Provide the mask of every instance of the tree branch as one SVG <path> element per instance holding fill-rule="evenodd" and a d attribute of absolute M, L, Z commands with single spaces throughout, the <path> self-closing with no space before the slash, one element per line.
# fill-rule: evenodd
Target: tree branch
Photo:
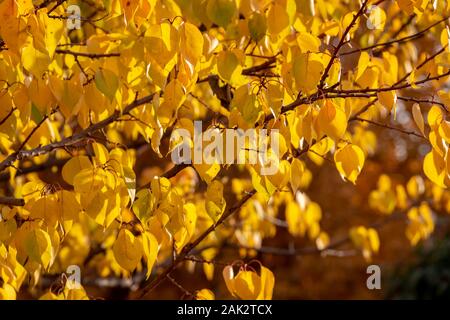
<path fill-rule="evenodd" d="M 413 131 L 409 131 L 399 128 L 395 127 L 385 124 L 376 122 L 371 120 L 358 117 L 356 117 L 353 119 L 362 122 L 364 122 L 381 127 L 392 130 L 397 131 L 404 134 L 411 135 L 424 139 L 428 141 L 424 136 Z"/>
<path fill-rule="evenodd" d="M 341 37 L 339 42 L 334 51 L 329 62 L 324 71 L 318 85 L 319 91 L 324 87 L 325 81 L 329 74 L 329 72 L 336 58 L 339 51 L 344 44 L 347 36 L 350 31 L 355 24 L 358 19 L 364 12 L 369 0 L 364 0 L 364 1 L 361 6 L 357 13 L 354 15 L 352 20 L 345 30 Z"/>
<path fill-rule="evenodd" d="M 148 293 L 159 285 L 181 262 L 185 261 L 185 259 L 197 245 L 201 243 L 209 234 L 216 230 L 216 228 L 222 224 L 225 220 L 239 210 L 256 192 L 256 190 L 252 190 L 245 195 L 235 206 L 229 207 L 219 219 L 216 223 L 212 224 L 208 229 L 201 234 L 193 241 L 184 246 L 179 255 L 177 255 L 175 259 L 170 266 L 166 269 L 158 276 L 153 280 L 149 282 L 144 283 L 139 296 L 140 299 L 143 299 Z"/>
<path fill-rule="evenodd" d="M 120 111 L 116 110 L 111 116 L 99 122 L 94 124 L 77 134 L 75 134 L 60 141 L 48 144 L 47 145 L 28 150 L 20 150 L 10 155 L 0 163 L 0 172 L 12 165 L 16 161 L 35 157 L 52 151 L 56 149 L 64 148 L 75 144 L 78 142 L 87 138 L 94 133 L 104 128 L 118 119 L 122 114 Z M 124 109 L 122 113 L 127 113 L 141 105 L 151 102 L 155 93 L 153 93 L 145 97 L 136 100 Z"/>
<path fill-rule="evenodd" d="M 403 37 L 403 38 L 391 40 L 386 42 L 380 43 L 375 44 L 367 47 L 356 49 L 346 52 L 341 53 L 340 56 L 344 56 L 364 51 L 369 51 L 369 50 L 378 48 L 383 47 L 383 50 L 384 49 L 393 45 L 408 42 L 419 38 L 425 35 L 429 30 L 443 22 L 447 20 L 449 18 L 447 17 L 444 18 L 434 23 L 425 29 L 422 30 L 412 35 Z"/>
<path fill-rule="evenodd" d="M 24 199 L 17 198 L 11 197 L 0 197 L 0 203 L 1 205 L 14 206 L 24 206 L 25 202 L 24 203 Z"/>
<path fill-rule="evenodd" d="M 110 57 L 119 57 L 120 55 L 120 53 L 103 53 L 105 54 L 89 53 L 77 52 L 69 50 L 63 49 L 59 49 L 55 50 L 55 53 L 60 54 L 67 54 L 72 55 L 76 57 L 85 57 L 93 59 L 105 58 Z"/>

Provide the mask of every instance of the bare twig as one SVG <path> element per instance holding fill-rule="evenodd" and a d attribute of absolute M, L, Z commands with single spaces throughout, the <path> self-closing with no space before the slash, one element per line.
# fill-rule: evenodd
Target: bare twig
<path fill-rule="evenodd" d="M 375 44 L 367 47 L 356 49 L 349 51 L 341 53 L 340 56 L 343 56 L 352 54 L 364 51 L 367 51 L 378 48 L 382 48 L 384 49 L 389 47 L 395 44 L 398 44 L 408 42 L 412 40 L 415 40 L 422 37 L 423 36 L 431 29 L 436 26 L 445 21 L 449 19 L 446 17 L 434 23 L 428 27 L 414 34 L 398 39 L 391 40 L 386 42 L 380 43 Z M 378 54 L 375 51 L 374 54 Z"/>
<path fill-rule="evenodd" d="M 56 52 L 54 53 L 61 54 L 67 54 L 72 55 L 76 57 L 84 57 L 94 59 L 104 58 L 113 57 L 119 57 L 120 55 L 120 53 L 105 53 L 101 54 L 97 53 L 91 53 L 77 52 L 69 50 L 63 49 L 58 49 L 54 51 Z"/>
<path fill-rule="evenodd" d="M 359 17 L 363 14 L 368 3 L 368 0 L 364 0 L 364 2 L 362 3 L 360 8 L 356 14 L 355 13 L 352 20 L 343 33 L 338 44 L 335 49 L 331 57 L 329 62 L 324 71 L 318 85 L 319 91 L 324 87 L 325 81 L 329 74 L 329 72 L 331 68 L 334 63 L 334 61 L 337 57 L 339 51 L 344 44 L 346 40 L 346 38 L 350 31 L 356 23 Z"/>
<path fill-rule="evenodd" d="M 401 128 L 395 127 L 385 124 L 376 122 L 371 120 L 358 117 L 356 117 L 353 119 L 362 122 L 364 122 L 381 127 L 392 130 L 397 131 L 404 134 L 411 135 L 427 140 L 424 136 L 413 131 L 411 131 L 405 130 Z"/>
<path fill-rule="evenodd" d="M 23 199 L 11 197 L 0 197 L 0 203 L 1 205 L 16 206 L 24 206 L 25 203 Z"/>

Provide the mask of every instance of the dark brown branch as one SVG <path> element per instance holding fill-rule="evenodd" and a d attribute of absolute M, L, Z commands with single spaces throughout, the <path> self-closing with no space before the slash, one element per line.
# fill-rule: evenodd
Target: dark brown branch
<path fill-rule="evenodd" d="M 11 109 L 5 117 L 1 120 L 0 121 L 0 126 L 4 124 L 14 112 L 16 110 L 15 106 L 14 108 L 11 108 Z"/>
<path fill-rule="evenodd" d="M 55 2 L 55 0 L 46 0 L 37 6 L 35 6 L 35 9 L 38 10 L 46 7 L 51 3 Z"/>
<path fill-rule="evenodd" d="M 67 1 L 65 0 L 57 0 L 57 3 L 46 13 L 49 15 L 61 5 L 65 2 Z"/>
<path fill-rule="evenodd" d="M 427 58 L 415 68 L 415 70 L 419 70 L 429 62 L 437 56 L 445 51 L 445 48 L 442 48 Z M 370 107 L 374 105 L 378 99 L 376 98 L 370 102 L 359 111 L 352 117 L 356 117 L 362 114 L 367 111 Z M 394 85 L 395 86 L 403 82 L 404 81 L 412 74 L 413 70 L 404 75 L 402 78 L 397 81 Z"/>
<path fill-rule="evenodd" d="M 41 164 L 36 164 L 26 167 L 19 167 L 17 171 L 16 176 L 19 176 L 34 172 L 38 172 L 46 170 L 54 166 L 60 167 L 61 166 L 65 164 L 69 159 L 50 159 L 50 160 Z M 4 172 L 0 174 L 0 181 L 4 181 L 9 180 L 10 176 L 9 172 Z"/>
<path fill-rule="evenodd" d="M 352 54 L 364 51 L 368 51 L 374 49 L 382 47 L 384 49 L 389 47 L 395 44 L 405 43 L 410 41 L 415 40 L 425 35 L 429 30 L 443 22 L 447 20 L 449 18 L 447 17 L 444 18 L 434 23 L 428 27 L 416 33 L 409 36 L 406 36 L 402 38 L 388 41 L 387 42 L 379 43 L 366 47 L 352 50 L 350 51 L 341 53 L 340 56 L 343 56 Z"/>
<path fill-rule="evenodd" d="M 183 292 L 185 296 L 188 296 L 192 298 L 195 298 L 195 295 L 186 289 L 180 284 L 169 274 L 168 273 L 167 277 L 173 285 L 174 285 Z"/>
<path fill-rule="evenodd" d="M 24 206 L 25 202 L 24 203 L 24 199 L 11 197 L 0 197 L 0 203 L 1 205 L 16 206 Z"/>
<path fill-rule="evenodd" d="M 379 88 L 367 88 L 363 89 L 341 90 L 331 90 L 328 92 L 343 94 L 353 94 L 377 92 L 382 92 L 393 91 L 412 87 L 412 85 L 420 85 L 434 80 L 438 80 L 445 77 L 450 75 L 450 70 L 446 72 L 432 77 L 428 76 L 424 79 L 413 83 L 409 83 L 400 85 L 394 85 L 389 87 Z"/>
<path fill-rule="evenodd" d="M 55 50 L 55 53 L 60 54 L 67 54 L 72 55 L 76 57 L 85 57 L 93 59 L 105 58 L 112 57 L 119 57 L 120 55 L 120 53 L 105 53 L 103 54 L 91 53 L 77 52 L 69 50 L 63 49 L 59 49 Z"/>
<path fill-rule="evenodd" d="M 427 140 L 424 136 L 413 131 L 411 131 L 405 130 L 401 128 L 395 127 L 385 124 L 376 122 L 371 120 L 358 117 L 355 117 L 354 120 L 367 123 L 381 127 L 392 130 L 397 131 L 404 134 L 411 135 Z"/>
<path fill-rule="evenodd" d="M 162 175 L 160 176 L 168 179 L 173 177 L 181 171 L 186 168 L 190 166 L 191 165 L 185 164 L 177 164 L 167 171 Z M 140 187 L 139 188 L 138 190 L 149 188 L 151 184 L 151 182 L 148 183 Z"/>
<path fill-rule="evenodd" d="M 268 60 L 266 61 L 261 64 L 246 68 L 242 70 L 242 75 L 253 75 L 257 72 L 269 69 L 275 66 L 272 65 L 276 62 L 276 59 L 277 55 L 271 57 L 267 57 Z M 216 75 L 210 75 L 206 77 L 197 81 L 197 83 L 209 82 L 211 78 L 214 78 L 218 76 Z"/>
<path fill-rule="evenodd" d="M 243 70 L 242 73 L 242 75 L 252 75 L 260 71 L 272 68 L 275 65 L 273 65 L 276 61 L 276 57 L 271 57 L 265 62 L 259 65 L 254 66 Z"/>
<path fill-rule="evenodd" d="M 429 104 L 435 104 L 440 106 L 447 111 L 448 111 L 446 106 L 444 103 L 437 101 L 433 100 L 423 99 L 411 97 L 397 96 L 397 99 L 400 100 L 410 102 L 420 103 Z"/>
<path fill-rule="evenodd" d="M 190 256 L 186 256 L 185 260 L 203 264 L 211 264 L 213 265 L 226 266 L 231 264 L 229 263 L 213 260 L 207 260 L 197 257 L 193 255 L 188 255 Z"/>
<path fill-rule="evenodd" d="M 58 110 L 58 108 L 54 108 L 56 109 L 51 110 L 49 114 L 46 114 L 32 130 L 21 144 L 18 149 L 19 152 L 22 151 L 28 142 L 34 134 L 42 125 L 48 118 Z"/>

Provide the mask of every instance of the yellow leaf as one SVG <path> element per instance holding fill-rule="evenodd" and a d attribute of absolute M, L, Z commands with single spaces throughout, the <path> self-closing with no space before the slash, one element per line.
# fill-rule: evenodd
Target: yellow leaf
<path fill-rule="evenodd" d="M 367 88 L 372 88 L 376 87 L 378 83 L 379 73 L 380 73 L 379 68 L 378 68 L 374 66 L 368 66 L 362 74 L 356 81 L 359 86 L 364 89 Z"/>
<path fill-rule="evenodd" d="M 57 295 L 49 291 L 49 292 L 46 293 L 39 297 L 39 300 L 64 300 L 64 297 L 61 295 Z"/>
<path fill-rule="evenodd" d="M 365 51 L 363 51 L 360 56 L 358 62 L 356 77 L 356 80 L 358 80 L 362 75 L 367 68 L 370 62 L 370 58 L 369 54 Z"/>
<path fill-rule="evenodd" d="M 196 300 L 215 300 L 215 296 L 213 292 L 211 290 L 207 289 L 202 289 L 198 291 L 197 290 L 196 296 Z"/>
<path fill-rule="evenodd" d="M 64 292 L 65 300 L 89 300 L 89 298 L 84 288 L 73 288 L 71 289 L 66 285 Z"/>
<path fill-rule="evenodd" d="M 394 108 L 394 120 L 396 115 L 396 110 L 395 108 L 397 100 L 397 96 L 395 91 L 391 90 L 392 91 L 382 91 L 377 93 L 377 97 L 380 103 L 391 113 Z"/>
<path fill-rule="evenodd" d="M 29 43 L 23 47 L 22 46 L 21 53 L 22 63 L 24 68 L 31 73 L 37 78 L 41 78 L 44 73 L 48 68 L 48 66 L 51 62 L 49 57 L 47 53 L 44 53 L 38 50 L 30 43 Z"/>
<path fill-rule="evenodd" d="M 222 274 L 225 281 L 226 286 L 230 293 L 234 295 L 235 288 L 234 283 L 234 274 L 233 267 L 231 266 L 226 266 L 223 270 Z"/>
<path fill-rule="evenodd" d="M 446 163 L 444 159 L 439 155 L 440 154 L 433 149 L 425 156 L 423 164 L 423 169 L 425 174 L 429 179 L 440 187 L 445 188 L 446 186 L 444 182 L 446 175 Z"/>
<path fill-rule="evenodd" d="M 128 194 L 131 200 L 131 205 L 134 202 L 136 194 L 136 177 L 135 173 L 132 168 L 127 167 L 123 167 L 123 177 L 125 184 L 126 189 L 127 187 Z"/>
<path fill-rule="evenodd" d="M 171 122 L 175 116 L 178 109 L 183 103 L 186 97 L 186 93 L 184 88 L 180 81 L 175 79 L 168 83 L 165 89 L 164 94 L 164 101 L 157 110 L 157 115 L 162 126 L 167 127 Z"/>
<path fill-rule="evenodd" d="M 296 193 L 299 188 L 300 189 L 302 176 L 305 170 L 305 168 L 304 163 L 296 158 L 295 157 L 292 161 L 291 165 L 290 176 L 290 183 L 294 193 Z"/>
<path fill-rule="evenodd" d="M 383 30 L 386 22 L 386 14 L 384 10 L 379 6 L 373 6 L 369 7 L 369 15 L 367 21 L 367 25 L 368 29 L 373 30 Z"/>
<path fill-rule="evenodd" d="M 413 118 L 416 124 L 423 136 L 425 136 L 424 120 L 422 114 L 420 107 L 421 106 L 417 103 L 414 103 L 413 107 L 412 108 L 412 112 Z"/>
<path fill-rule="evenodd" d="M 360 227 L 355 227 L 350 230 L 350 237 L 352 241 L 356 247 L 362 250 L 363 255 L 366 260 L 370 261 L 373 253 L 378 253 L 380 245 L 378 234 L 376 230 L 372 228 L 366 228 L 363 226 L 358 226 Z"/>
<path fill-rule="evenodd" d="M 407 191 L 409 195 L 412 199 L 416 199 L 417 198 L 425 191 L 425 187 L 423 179 L 421 176 L 416 175 L 410 178 L 407 183 Z"/>
<path fill-rule="evenodd" d="M 119 87 L 119 79 L 116 74 L 112 71 L 107 69 L 102 68 L 97 71 L 95 75 L 95 82 L 97 89 L 103 93 L 109 100 L 112 102 Z"/>
<path fill-rule="evenodd" d="M 50 266 L 53 261 L 54 257 L 54 253 L 51 240 L 49 234 L 43 230 L 39 228 L 32 228 L 26 235 L 24 242 L 24 246 L 26 253 L 30 259 L 42 265 L 46 269 Z"/>
<path fill-rule="evenodd" d="M 248 85 L 244 85 L 236 89 L 231 104 L 231 108 L 237 108 L 241 114 L 243 119 L 248 123 L 253 124 L 258 120 L 260 113 L 261 109 L 261 105 L 260 105 L 256 95 L 252 94 Z"/>
<path fill-rule="evenodd" d="M 267 14 L 267 22 L 268 30 L 270 34 L 277 35 L 285 29 L 289 27 L 290 23 L 288 14 L 283 6 L 278 3 L 273 3 L 275 4 L 271 5 Z"/>
<path fill-rule="evenodd" d="M 310 33 L 304 32 L 299 32 L 297 35 L 297 41 L 300 48 L 303 53 L 309 53 L 307 52 L 313 53 L 318 52 L 321 44 L 321 42 L 319 38 Z"/>
<path fill-rule="evenodd" d="M 96 142 L 92 144 L 92 147 L 94 151 L 95 156 L 94 158 L 95 162 L 97 165 L 101 165 L 106 164 L 109 159 L 109 153 L 106 147 L 102 144 Z"/>
<path fill-rule="evenodd" d="M 267 268 L 263 266 L 261 266 L 260 274 L 261 280 L 261 290 L 257 298 L 257 300 L 271 300 L 272 298 L 273 291 L 275 280 L 273 273 Z"/>
<path fill-rule="evenodd" d="M 327 100 L 324 105 L 320 110 L 318 117 L 319 126 L 322 132 L 337 142 L 343 136 L 346 130 L 347 126 L 347 118 L 345 112 L 339 107 L 331 101 Z"/>
<path fill-rule="evenodd" d="M 265 176 L 266 180 L 270 181 L 270 182 L 276 189 L 281 190 L 290 180 L 290 175 L 291 165 L 288 160 L 283 160 L 279 161 L 275 155 L 275 158 L 273 158 L 269 161 L 277 163 L 277 170 L 275 174 L 270 174 Z"/>
<path fill-rule="evenodd" d="M 315 244 L 316 242 L 316 246 L 319 250 L 323 250 L 326 248 L 330 245 L 330 239 L 327 233 L 325 232 L 320 232 L 319 236 L 316 239 Z"/>
<path fill-rule="evenodd" d="M 446 120 L 443 120 L 439 126 L 439 127 L 438 131 L 440 136 L 446 141 L 444 142 L 450 143 L 450 122 Z"/>
<path fill-rule="evenodd" d="M 45 114 L 56 104 L 56 100 L 52 92 L 50 87 L 49 82 L 43 80 L 39 78 L 34 78 L 30 84 L 28 88 L 28 94 L 31 100 L 32 104 L 38 109 L 41 114 Z"/>
<path fill-rule="evenodd" d="M 150 217 L 150 215 L 152 212 L 154 202 L 155 202 L 150 191 L 147 189 L 143 189 L 138 192 L 136 196 L 137 200 L 133 203 L 133 212 L 134 212 L 136 216 L 140 221 L 145 223 Z"/>
<path fill-rule="evenodd" d="M 0 286 L 0 300 L 16 300 L 16 292 L 12 286 L 6 283 L 5 282 L 1 288 Z"/>
<path fill-rule="evenodd" d="M 208 214 L 215 222 L 217 221 L 225 210 L 226 205 L 225 200 L 223 197 L 223 184 L 217 180 L 213 180 L 207 187 L 206 196 L 205 207 Z"/>
<path fill-rule="evenodd" d="M 240 298 L 246 300 L 251 300 L 256 298 L 261 290 L 261 286 L 259 277 L 255 272 L 243 270 L 238 273 L 234 279 L 235 294 Z"/>
<path fill-rule="evenodd" d="M 104 192 L 96 192 L 91 195 L 86 195 L 86 203 L 83 202 L 83 197 L 81 203 L 83 206 L 87 215 L 91 217 L 97 223 L 102 226 L 106 228 L 120 215 L 121 211 L 121 204 L 120 193 L 116 192 L 113 190 L 108 190 Z"/>
<path fill-rule="evenodd" d="M 245 79 L 242 75 L 242 65 L 240 60 L 238 56 L 232 51 L 221 51 L 217 57 L 217 68 L 218 74 L 222 80 L 227 82 L 234 86 L 240 86 L 245 83 Z"/>
<path fill-rule="evenodd" d="M 210 0 L 207 4 L 206 10 L 208 18 L 215 23 L 220 26 L 225 28 L 230 24 L 235 15 L 237 11 L 236 4 L 235 0 Z"/>
<path fill-rule="evenodd" d="M 19 17 L 20 8 L 15 0 L 6 0 L 1 2 L 0 3 L 0 17 L 1 21 L 0 28 L 0 35 L 2 39 L 6 44 L 9 50 L 11 50 L 15 54 L 19 54 L 19 52 L 28 37 L 27 30 L 27 21 L 20 17 L 28 15 L 28 12 L 24 11 Z"/>
<path fill-rule="evenodd" d="M 45 10 L 40 10 L 38 13 L 38 17 L 40 21 L 41 28 L 44 29 L 45 47 L 51 59 L 54 55 L 55 50 L 62 36 L 65 29 L 65 25 L 63 20 L 50 18 Z"/>
<path fill-rule="evenodd" d="M 146 231 L 146 232 L 142 233 L 143 255 L 144 258 L 147 263 L 147 268 L 146 277 L 147 279 L 151 276 L 153 266 L 156 260 L 159 249 L 159 245 L 156 239 L 150 232 Z"/>
<path fill-rule="evenodd" d="M 427 239 L 434 229 L 434 222 L 433 218 L 432 213 L 429 207 L 426 203 L 422 203 L 419 208 L 415 207 L 411 208 L 408 212 L 408 225 L 406 229 L 406 236 L 410 241 L 411 245 L 415 246 L 420 240 Z"/>
<path fill-rule="evenodd" d="M 155 177 L 151 182 L 151 192 L 158 202 L 159 201 L 163 200 L 168 194 L 171 189 L 171 185 L 170 180 L 164 177 Z"/>
<path fill-rule="evenodd" d="M 51 195 L 49 196 L 43 197 L 39 199 L 35 202 L 31 202 L 32 207 L 30 209 L 31 213 L 30 215 L 32 219 L 40 219 L 44 220 L 49 227 L 55 228 L 60 217 L 61 212 L 57 202 L 55 198 Z M 28 203 L 25 207 L 28 208 Z"/>
<path fill-rule="evenodd" d="M 445 136 L 443 137 L 440 136 L 439 128 L 441 123 L 443 122 L 441 122 L 438 127 L 430 127 L 433 129 L 429 132 L 428 139 L 432 147 L 440 156 L 444 158 L 447 153 L 447 149 L 448 149 L 447 145 L 445 143 Z"/>
<path fill-rule="evenodd" d="M 296 89 L 301 91 L 305 93 L 308 93 L 315 90 L 322 76 L 324 70 L 324 66 L 322 62 L 317 54 L 309 53 L 302 53 L 295 58 L 293 62 L 293 74 L 295 79 Z"/>
<path fill-rule="evenodd" d="M 353 20 L 353 19 L 356 14 L 356 12 L 352 11 L 354 12 L 349 12 L 344 15 L 341 20 L 341 26 L 340 33 L 340 37 L 342 37 L 344 32 L 350 25 Z M 356 22 L 350 29 L 348 36 L 351 37 L 354 32 L 358 29 L 359 25 L 359 21 L 357 19 Z"/>
<path fill-rule="evenodd" d="M 248 21 L 248 26 L 251 38 L 256 42 L 257 42 L 262 39 L 265 35 L 267 30 L 267 21 L 265 15 L 262 14 L 258 12 L 254 12 Z"/>
<path fill-rule="evenodd" d="M 223 276 L 228 289 L 233 296 L 246 300 L 252 300 L 271 299 L 274 285 L 274 277 L 272 272 L 268 269 L 261 265 L 260 276 L 255 271 L 245 268 L 247 267 L 241 268 L 237 275 L 234 275 L 233 266 L 226 266 L 223 271 Z"/>
<path fill-rule="evenodd" d="M 427 116 L 427 120 L 430 127 L 434 129 L 438 129 L 439 126 L 442 121 L 443 121 L 444 117 L 442 110 L 439 106 L 433 104 L 429 111 Z"/>
<path fill-rule="evenodd" d="M 118 264 L 123 268 L 128 271 L 132 272 L 137 266 L 141 259 L 143 255 L 143 245 L 141 240 L 139 237 L 135 237 L 130 231 L 125 229 L 121 229 L 115 242 L 114 241 L 113 250 L 114 256 Z"/>
<path fill-rule="evenodd" d="M 80 100 L 82 96 L 82 87 L 81 83 L 74 78 L 69 80 L 62 80 L 55 76 L 51 76 L 49 80 L 50 89 L 55 97 L 62 112 L 67 119 L 79 112 L 77 105 Z"/>
<path fill-rule="evenodd" d="M 181 49 L 184 56 L 188 59 L 191 64 L 195 66 L 200 59 L 202 55 L 204 42 L 202 34 L 197 27 L 190 23 L 185 23 L 182 30 L 181 37 Z"/>
<path fill-rule="evenodd" d="M 127 24 L 134 20 L 133 19 L 133 18 L 139 6 L 140 2 L 141 1 L 135 0 L 120 0 L 120 4 L 122 8 L 124 15 L 125 21 Z"/>
<path fill-rule="evenodd" d="M 356 145 L 348 144 L 343 147 L 339 149 L 335 152 L 334 158 L 337 168 L 343 179 L 345 178 L 355 184 L 357 178 L 361 171 L 364 164 L 365 158 L 364 152 Z"/>
<path fill-rule="evenodd" d="M 77 156 L 69 159 L 69 161 L 63 166 L 62 171 L 61 173 L 63 178 L 68 184 L 73 185 L 74 183 L 74 178 L 81 170 L 86 169 L 92 168 L 92 164 L 87 156 Z"/>
<path fill-rule="evenodd" d="M 99 191 L 104 184 L 103 176 L 97 173 L 101 171 L 91 168 L 86 168 L 77 173 L 73 178 L 73 184 L 74 188 L 77 193 L 91 193 Z"/>
<path fill-rule="evenodd" d="M 203 164 L 194 164 L 194 167 L 196 171 L 197 171 L 203 181 L 204 180 L 208 185 L 214 179 L 219 172 L 220 170 L 220 165 L 216 163 L 210 165 L 205 163 L 201 163 Z"/>
<path fill-rule="evenodd" d="M 402 11 L 409 15 L 413 13 L 414 11 L 414 0 L 397 0 L 396 2 Z"/>
<path fill-rule="evenodd" d="M 378 186 L 377 190 L 372 191 L 369 196 L 369 203 L 370 207 L 384 214 L 388 214 L 392 213 L 396 206 L 396 196 L 395 191 L 391 190 L 392 186 L 391 180 L 390 180 L 389 176 L 383 174 L 379 178 L 377 185 Z"/>

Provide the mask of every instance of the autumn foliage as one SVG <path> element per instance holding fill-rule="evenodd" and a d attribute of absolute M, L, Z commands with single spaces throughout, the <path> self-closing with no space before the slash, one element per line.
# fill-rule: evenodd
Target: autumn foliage
<path fill-rule="evenodd" d="M 440 217 L 450 213 L 450 155 L 448 151 L 450 136 L 448 79 L 450 74 L 450 1 L 419 0 L 114 0 L 106 1 L 0 0 L 0 298 L 69 299 L 119 298 L 260 299 L 304 297 L 291 272 L 298 272 L 303 279 L 313 279 L 314 268 L 327 259 L 351 259 L 355 269 L 379 260 L 393 262 L 391 247 L 407 251 L 432 237 Z M 173 163 L 171 156 L 179 141 L 175 134 L 181 128 L 192 134 L 191 148 L 195 148 L 194 121 L 202 121 L 203 131 L 266 129 L 271 133 L 269 154 L 278 169 L 275 174 L 261 175 L 261 158 L 255 163 L 238 164 L 221 162 Z M 248 145 L 237 151 L 247 160 L 253 150 Z M 80 270 L 80 283 L 72 283 L 70 270 Z M 300 270 L 295 257 L 307 257 Z M 397 226 L 384 234 L 381 229 L 392 224 Z M 67 9 L 80 8 L 79 18 Z M 276 138 L 279 152 L 273 152 Z M 332 286 L 333 279 L 322 280 Z M 277 290 L 278 285 L 291 289 Z"/>

